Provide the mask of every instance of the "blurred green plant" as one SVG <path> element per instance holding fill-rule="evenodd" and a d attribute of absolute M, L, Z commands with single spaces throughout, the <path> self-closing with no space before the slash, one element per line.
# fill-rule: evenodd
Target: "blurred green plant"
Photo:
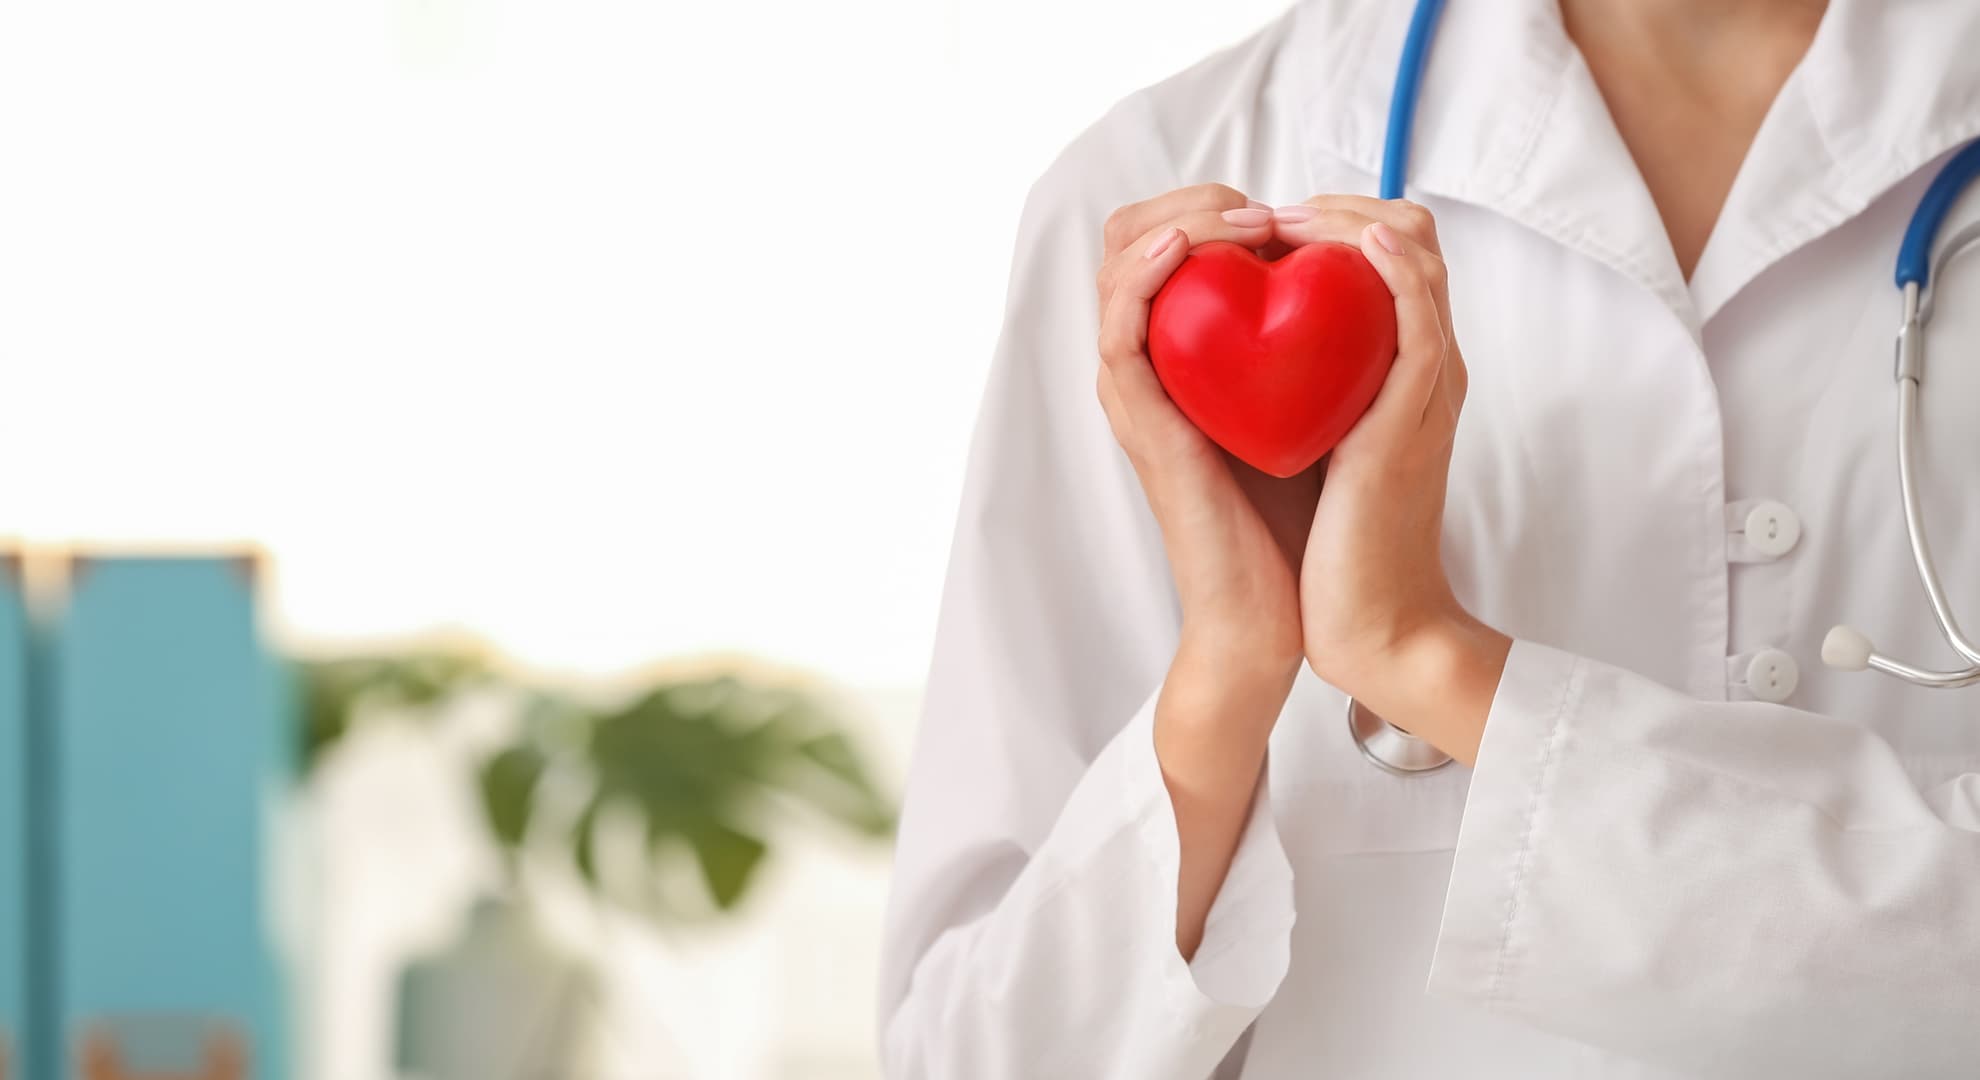
<path fill-rule="evenodd" d="M 537 846 L 557 844 L 593 895 L 652 917 L 674 910 L 651 883 L 668 850 L 686 848 L 717 911 L 729 911 L 742 900 L 770 852 L 770 833 L 801 807 L 860 837 L 890 836 L 895 820 L 892 804 L 878 787 L 859 748 L 820 695 L 731 675 L 658 682 L 604 707 L 577 696 L 520 683 L 466 653 L 434 652 L 299 663 L 306 769 L 368 716 L 433 717 L 458 696 L 471 691 L 501 692 L 522 709 L 518 734 L 481 763 L 476 781 L 489 831 L 515 873 L 521 854 Z M 599 869 L 600 822 L 628 811 L 643 827 L 646 887 L 629 892 Z M 546 823 L 544 792 L 552 785 L 579 795 L 574 820 Z"/>
<path fill-rule="evenodd" d="M 301 690 L 303 727 L 301 752 L 304 772 L 311 771 L 327 749 L 346 735 L 363 710 L 412 708 L 430 711 L 442 701 L 486 678 L 487 668 L 479 659 L 465 652 L 432 652 L 396 656 L 362 657 L 297 662 L 297 681 Z"/>

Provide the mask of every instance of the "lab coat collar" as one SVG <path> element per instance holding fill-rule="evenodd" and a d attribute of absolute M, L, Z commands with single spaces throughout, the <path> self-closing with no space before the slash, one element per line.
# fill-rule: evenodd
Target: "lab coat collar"
<path fill-rule="evenodd" d="M 1498 212 L 1623 274 L 1660 298 L 1697 339 L 1705 322 L 1770 265 L 1860 213 L 1873 199 L 1980 131 L 1980 6 L 1964 0 L 1832 0 L 1815 39 L 1764 121 L 1690 282 L 1682 276 L 1653 202 L 1584 62 L 1563 28 L 1556 0 L 1452 0 L 1434 39 L 1421 97 L 1409 179 L 1410 195 L 1454 199 Z M 1309 150 L 1378 174 L 1393 79 L 1412 5 L 1384 0 L 1305 0 L 1292 42 L 1303 88 L 1302 128 Z"/>
<path fill-rule="evenodd" d="M 1767 267 L 1857 215 L 1892 188 L 1980 133 L 1980 5 L 1962 0 L 1832 0 L 1808 54 L 1793 73 L 1763 123 L 1689 286 L 1704 319 L 1709 319 Z M 1895 229 L 1886 241 L 1892 266 L 1901 236 Z"/>

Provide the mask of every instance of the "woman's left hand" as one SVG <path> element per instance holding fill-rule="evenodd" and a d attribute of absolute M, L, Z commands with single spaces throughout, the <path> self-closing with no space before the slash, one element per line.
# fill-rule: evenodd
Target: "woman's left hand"
<path fill-rule="evenodd" d="M 1330 455 L 1301 571 L 1301 618 L 1306 659 L 1317 675 L 1398 726 L 1424 737 L 1461 760 L 1472 761 L 1511 641 L 1473 618 L 1455 598 L 1440 558 L 1443 512 L 1455 433 L 1467 390 L 1467 370 L 1452 329 L 1446 272 L 1431 214 L 1413 203 L 1327 195 L 1275 213 L 1276 233 L 1288 244 L 1332 241 L 1356 244 L 1388 285 L 1397 305 L 1398 355 L 1371 407 Z"/>

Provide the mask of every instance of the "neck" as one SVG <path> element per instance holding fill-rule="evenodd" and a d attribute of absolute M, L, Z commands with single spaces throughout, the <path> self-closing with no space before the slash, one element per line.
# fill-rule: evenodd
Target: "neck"
<path fill-rule="evenodd" d="M 1782 19 L 1799 20 L 1819 17 L 1827 6 L 1826 0 L 1558 0 L 1564 16 L 1621 22 L 1655 28 L 1674 27 L 1708 30 L 1721 24 Z"/>
<path fill-rule="evenodd" d="M 1635 55 L 1642 62 L 1687 80 L 1733 70 L 1777 67 L 1776 52 L 1799 59 L 1826 9 L 1826 0 L 1558 0 L 1568 34 L 1583 51 L 1615 51 Z"/>
<path fill-rule="evenodd" d="M 1754 136 L 1790 74 L 1808 50 L 1827 5 L 1820 0 L 1559 0 L 1564 27 L 1582 56 L 1665 221 L 1681 271 L 1690 274 Z"/>

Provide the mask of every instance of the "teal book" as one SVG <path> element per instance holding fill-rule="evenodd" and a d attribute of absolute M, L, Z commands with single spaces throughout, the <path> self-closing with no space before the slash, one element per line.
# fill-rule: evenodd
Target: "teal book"
<path fill-rule="evenodd" d="M 78 1055 L 114 1054 L 128 1071 L 202 1073 L 213 1060 L 246 1056 L 244 1075 L 279 1080 L 289 1075 L 283 998 L 268 893 L 271 808 L 288 779 L 290 729 L 272 662 L 257 626 L 253 560 L 229 558 L 87 558 L 73 564 L 66 608 L 55 621 L 47 669 L 53 866 L 49 932 L 54 943 L 50 975 L 58 1076 L 76 1075 Z"/>
<path fill-rule="evenodd" d="M 29 963 L 28 948 L 28 824 L 29 794 L 26 786 L 28 743 L 27 631 L 18 557 L 10 552 L 0 551 L 0 1076 L 13 1077 L 25 1075 Z"/>

